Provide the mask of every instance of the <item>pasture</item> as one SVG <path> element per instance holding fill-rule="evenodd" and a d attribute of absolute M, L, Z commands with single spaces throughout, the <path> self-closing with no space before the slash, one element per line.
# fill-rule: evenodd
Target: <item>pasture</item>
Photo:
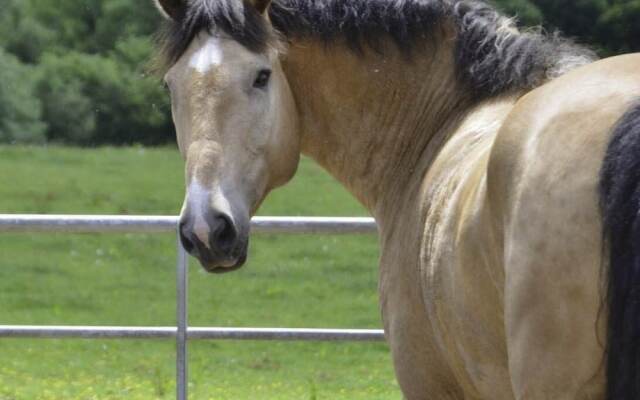
<path fill-rule="evenodd" d="M 173 235 L 128 234 L 124 235 L 1 234 L 0 239 L 0 324 L 103 325 L 173 325 L 175 321 L 175 239 Z M 377 238 L 370 236 L 253 236 L 248 263 L 241 271 L 226 275 L 207 275 L 192 259 L 190 271 L 190 326 L 216 326 L 380 328 L 380 318 L 377 303 Z M 83 150 L 56 148 L 11 147 L 0 147 L 0 213 L 177 214 L 183 198 L 183 165 L 177 150 L 136 148 Z M 393 374 L 388 348 L 383 344 L 248 342 L 190 342 L 190 399 L 400 399 L 400 394 Z M 174 341 L 111 340 L 107 341 L 0 339 L 0 400 L 63 399 L 174 399 Z M 302 160 L 296 179 L 288 186 L 273 193 L 261 209 L 260 215 L 358 216 L 367 214 L 343 189 L 309 160 Z"/>

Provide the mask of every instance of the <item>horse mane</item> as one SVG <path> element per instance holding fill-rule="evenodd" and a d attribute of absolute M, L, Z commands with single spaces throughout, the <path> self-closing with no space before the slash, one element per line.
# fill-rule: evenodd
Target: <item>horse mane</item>
<path fill-rule="evenodd" d="M 192 0 L 182 18 L 170 22 L 163 40 L 163 54 L 167 66 L 175 63 L 198 33 L 203 30 L 222 32 L 254 52 L 261 52 L 281 38 L 317 38 L 329 44 L 343 38 L 354 51 L 360 51 L 364 45 L 378 50 L 383 39 L 391 39 L 407 56 L 445 20 L 452 20 L 457 30 L 455 55 L 457 77 L 466 83 L 475 96 L 486 97 L 512 91 L 531 89 L 574 68 L 594 61 L 597 57 L 592 51 L 554 33 L 548 34 L 539 29 L 522 32 L 516 28 L 514 20 L 503 15 L 493 7 L 479 0 L 273 0 L 269 12 L 270 19 L 275 31 L 247 0 Z"/>

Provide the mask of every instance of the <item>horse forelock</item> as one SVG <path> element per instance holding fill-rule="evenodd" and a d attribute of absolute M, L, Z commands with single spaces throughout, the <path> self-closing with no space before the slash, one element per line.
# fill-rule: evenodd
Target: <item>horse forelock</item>
<path fill-rule="evenodd" d="M 273 0 L 269 11 L 270 23 L 246 0 L 191 0 L 181 18 L 169 22 L 162 43 L 163 65 L 169 67 L 178 60 L 195 36 L 203 30 L 225 34 L 253 52 L 263 52 L 271 45 L 277 45 L 281 36 L 290 40 L 298 38 L 314 38 L 330 44 L 342 39 L 356 52 L 366 45 L 380 51 L 382 40 L 389 39 L 408 56 L 427 38 L 432 37 L 436 26 L 450 20 L 457 31 L 455 58 L 457 75 L 477 97 L 485 97 L 516 90 L 531 89 L 574 68 L 598 59 L 593 52 L 553 33 L 549 34 L 539 29 L 532 29 L 522 32 L 516 27 L 514 20 L 503 15 L 493 7 L 479 0 Z"/>
<path fill-rule="evenodd" d="M 159 60 L 159 69 L 164 70 L 173 65 L 182 55 L 196 36 L 203 31 L 213 34 L 223 34 L 231 38 L 253 52 L 264 52 L 270 42 L 276 43 L 275 33 L 265 18 L 246 0 L 193 0 L 188 2 L 187 9 L 176 18 L 167 21 L 159 36 L 160 49 Z"/>

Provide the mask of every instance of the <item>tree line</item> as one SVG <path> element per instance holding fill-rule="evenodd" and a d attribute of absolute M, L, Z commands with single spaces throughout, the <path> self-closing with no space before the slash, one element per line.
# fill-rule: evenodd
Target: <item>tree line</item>
<path fill-rule="evenodd" d="M 115 145 L 139 144 L 156 145 L 174 141 L 167 93 L 158 78 L 149 73 L 149 63 L 154 51 L 153 36 L 161 21 L 150 0 L 4 0 L 0 10 L 0 143 L 58 143 L 91 146 L 108 144 Z M 496 0 L 497 5 L 508 14 L 516 15 L 522 26 L 540 25 L 548 31 L 558 30 L 582 43 L 589 44 L 603 56 L 640 50 L 640 0 Z"/>

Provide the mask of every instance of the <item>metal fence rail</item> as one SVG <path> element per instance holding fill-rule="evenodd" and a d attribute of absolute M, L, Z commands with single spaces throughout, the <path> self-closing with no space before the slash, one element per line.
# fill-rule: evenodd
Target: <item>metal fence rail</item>
<path fill-rule="evenodd" d="M 289 341 L 378 341 L 383 340 L 382 332 L 374 329 L 312 329 L 302 328 L 298 329 L 284 328 L 259 328 L 187 327 L 187 339 L 192 340 L 214 339 L 219 340 L 266 340 Z M 6 325 L 0 327 L 0 337 L 9 338 L 44 338 L 57 339 L 68 338 L 91 339 L 121 339 L 125 338 L 138 339 L 158 339 L 175 338 L 177 334 L 177 327 L 129 327 L 107 326 L 16 326 Z"/>
<path fill-rule="evenodd" d="M 28 326 L 0 325 L 0 338 L 31 338 L 144 339 L 176 338 L 176 396 L 178 400 L 187 400 L 187 341 L 197 339 L 236 340 L 326 341 L 384 341 L 382 330 L 358 329 L 316 329 L 189 327 L 187 304 L 187 256 L 178 239 L 177 252 L 176 300 L 177 318 L 177 327 L 56 326 Z M 150 233 L 175 231 L 178 217 L 168 216 L 34 215 L 0 215 L 0 232 L 15 232 L 118 233 Z M 255 217 L 252 221 L 252 231 L 256 233 L 289 234 L 370 234 L 378 231 L 372 218 L 296 217 Z"/>
<path fill-rule="evenodd" d="M 79 233 L 150 233 L 171 232 L 176 230 L 178 217 L 170 216 L 113 216 L 91 215 L 38 215 L 0 214 L 0 232 L 56 232 Z M 251 222 L 252 233 L 265 234 L 368 234 L 378 232 L 373 218 L 319 217 L 254 217 Z"/>

